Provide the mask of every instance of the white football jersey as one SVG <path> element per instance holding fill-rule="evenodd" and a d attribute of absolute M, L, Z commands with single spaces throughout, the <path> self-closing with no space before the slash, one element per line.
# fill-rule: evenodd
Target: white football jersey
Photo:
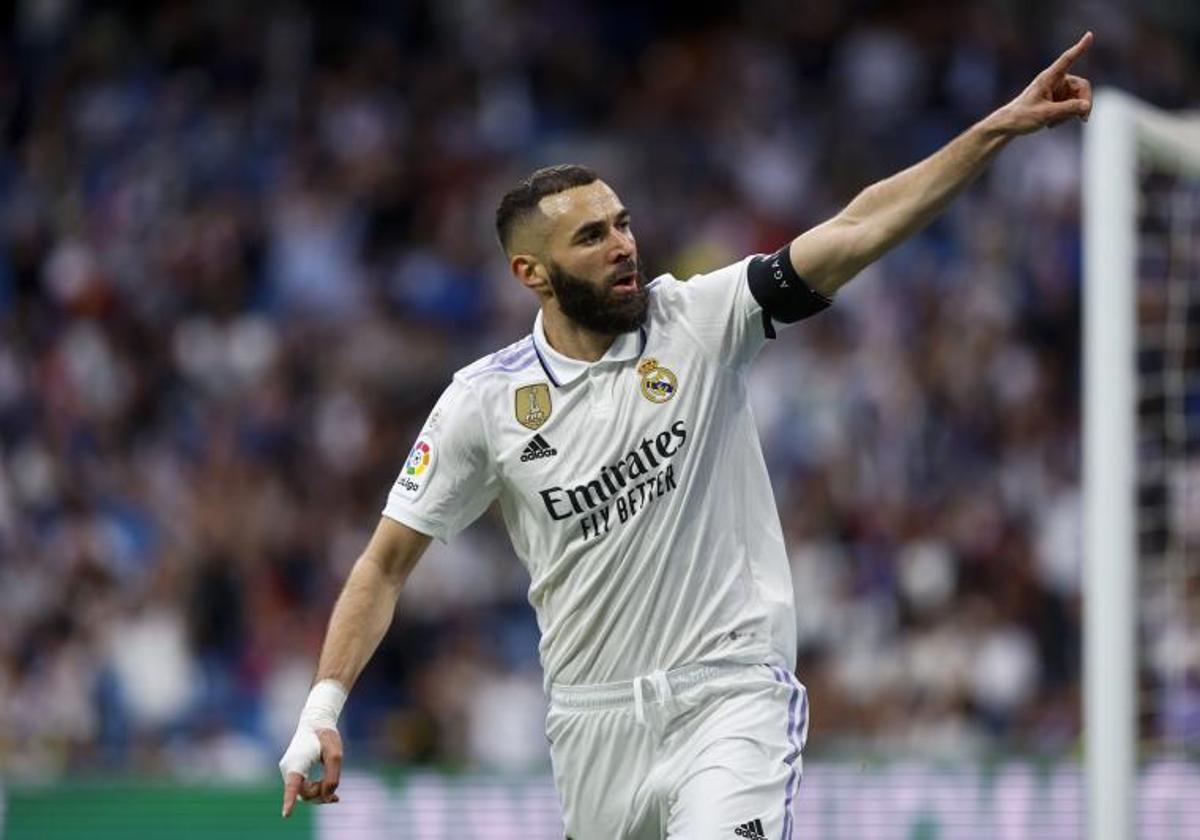
<path fill-rule="evenodd" d="M 765 341 L 763 312 L 747 287 L 747 260 L 683 283 L 666 274 L 649 284 L 649 316 L 644 329 L 619 336 L 604 357 L 594 364 L 567 358 L 548 346 L 539 314 L 530 336 L 459 371 L 433 410 L 389 496 L 384 515 L 443 541 L 452 538 L 498 498 L 515 551 L 532 578 L 528 595 L 542 631 L 540 651 L 546 682 L 577 685 L 617 681 L 701 661 L 795 666 L 795 619 L 790 574 L 780 524 L 747 395 L 746 367 Z"/>

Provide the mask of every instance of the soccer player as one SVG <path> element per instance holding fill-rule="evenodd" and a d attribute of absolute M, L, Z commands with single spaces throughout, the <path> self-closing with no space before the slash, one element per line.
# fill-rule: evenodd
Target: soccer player
<path fill-rule="evenodd" d="M 541 303 L 530 336 L 459 371 L 431 413 L 389 495 L 382 519 L 334 606 L 311 694 L 281 764 L 284 817 L 296 801 L 334 802 L 343 758 L 336 722 L 348 692 L 389 625 L 401 587 L 432 538 L 449 540 L 498 499 L 516 553 L 531 575 L 530 597 L 542 634 L 540 652 L 550 704 L 546 728 L 568 836 L 577 840 L 662 837 L 698 840 L 789 838 L 809 718 L 806 691 L 794 677 L 795 619 L 787 555 L 747 397 L 746 368 L 776 329 L 825 309 L 840 286 L 934 217 L 1011 138 L 1090 113 L 1091 85 L 1066 71 L 1093 40 L 1088 32 L 1010 102 L 913 167 L 863 190 L 842 212 L 779 249 L 682 282 L 667 274 L 645 282 L 629 213 L 613 190 L 586 167 L 561 166 L 538 170 L 503 197 L 496 215 L 497 231 L 513 274 Z M 322 781 L 305 778 L 315 761 L 325 763 Z"/>

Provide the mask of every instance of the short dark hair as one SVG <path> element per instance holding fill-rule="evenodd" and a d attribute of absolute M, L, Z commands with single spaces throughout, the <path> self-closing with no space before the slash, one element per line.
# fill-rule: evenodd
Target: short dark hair
<path fill-rule="evenodd" d="M 538 169 L 519 182 L 503 196 L 496 211 L 495 220 L 496 233 L 502 248 L 508 253 L 512 235 L 518 221 L 536 209 L 542 198 L 576 187 L 590 184 L 599 179 L 596 172 L 585 166 L 574 164 L 562 164 Z"/>

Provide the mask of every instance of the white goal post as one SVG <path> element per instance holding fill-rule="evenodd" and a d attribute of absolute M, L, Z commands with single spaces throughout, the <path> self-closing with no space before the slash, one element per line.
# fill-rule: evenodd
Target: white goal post
<path fill-rule="evenodd" d="M 1200 118 L 1164 113 L 1118 91 L 1104 88 L 1096 93 L 1092 115 L 1084 133 L 1084 327 L 1083 352 L 1084 380 L 1084 739 L 1087 804 L 1087 837 L 1091 840 L 1131 840 L 1135 837 L 1138 746 L 1137 594 L 1138 590 L 1138 413 L 1138 246 L 1139 166 L 1149 160 L 1162 169 L 1186 175 L 1200 173 Z"/>

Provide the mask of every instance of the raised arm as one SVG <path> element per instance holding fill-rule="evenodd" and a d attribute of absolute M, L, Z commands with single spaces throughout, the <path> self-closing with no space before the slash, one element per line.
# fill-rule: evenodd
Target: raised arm
<path fill-rule="evenodd" d="M 901 172 L 864 189 L 839 214 L 796 238 L 790 245 L 790 259 L 796 271 L 812 289 L 828 297 L 870 263 L 929 223 L 959 192 L 975 178 L 1002 147 L 1014 137 L 1057 124 L 1072 117 L 1087 118 L 1093 102 L 1089 81 L 1067 73 L 1072 63 L 1089 48 L 1093 38 L 1090 31 L 1031 82 L 1019 96 L 981 120 L 931 156 Z"/>
<path fill-rule="evenodd" d="M 298 797 L 319 802 L 334 802 L 341 769 L 343 748 L 335 723 L 349 691 L 387 631 L 403 584 L 430 542 L 430 537 L 384 516 L 365 550 L 354 564 L 331 615 L 314 682 L 294 737 L 279 764 L 284 780 L 282 816 L 288 817 Z M 318 782 L 306 780 L 311 765 L 317 761 L 324 763 L 324 778 Z"/>

